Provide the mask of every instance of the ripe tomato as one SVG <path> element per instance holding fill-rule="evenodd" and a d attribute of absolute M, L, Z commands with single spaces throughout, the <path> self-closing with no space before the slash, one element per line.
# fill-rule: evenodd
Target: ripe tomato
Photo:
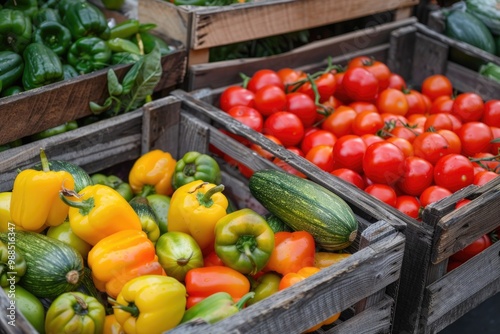
<path fill-rule="evenodd" d="M 331 172 L 334 168 L 334 161 L 332 151 L 332 146 L 326 145 L 319 145 L 312 148 L 306 153 L 305 158 L 314 164 L 321 169 L 327 172 Z"/>
<path fill-rule="evenodd" d="M 294 92 L 286 94 L 286 103 L 285 110 L 297 115 L 301 120 L 305 128 L 311 127 L 316 120 L 317 115 L 316 106 L 314 100 L 306 94 L 299 92 Z"/>
<path fill-rule="evenodd" d="M 395 208 L 402 212 L 403 213 L 413 218 L 417 219 L 419 218 L 420 210 L 420 203 L 417 197 L 413 196 L 405 195 L 397 196 Z"/>
<path fill-rule="evenodd" d="M 414 155 L 422 158 L 428 161 L 434 165 L 441 157 L 450 153 L 449 144 L 446 139 L 446 138 L 439 134 L 434 132 L 424 132 L 416 137 L 412 144 L 414 148 Z"/>
<path fill-rule="evenodd" d="M 379 89 L 379 84 L 377 78 L 370 72 L 366 69 L 362 67 L 353 67 L 355 68 L 348 69 L 345 73 L 342 82 L 342 86 L 343 86 L 347 96 L 351 99 L 357 101 L 374 101 L 378 93 Z"/>
<path fill-rule="evenodd" d="M 397 183 L 398 188 L 405 194 L 414 196 L 418 196 L 427 188 L 433 183 L 433 170 L 434 168 L 432 164 L 426 160 L 415 156 L 405 158 L 403 169 L 403 174 L 401 178 Z"/>
<path fill-rule="evenodd" d="M 328 145 L 333 147 L 337 141 L 337 137 L 332 133 L 326 130 L 319 129 L 309 133 L 304 136 L 300 144 L 300 147 L 303 153 L 306 154 L 314 147 L 320 145 Z"/>
<path fill-rule="evenodd" d="M 448 154 L 448 155 L 441 157 L 436 163 L 434 167 L 434 181 L 436 185 L 443 187 L 453 192 L 455 192 L 473 183 L 474 177 L 474 167 L 471 161 L 466 157 L 460 154 Z"/>
<path fill-rule="evenodd" d="M 459 200 L 455 205 L 455 209 L 457 209 L 471 202 L 471 200 L 466 198 Z"/>
<path fill-rule="evenodd" d="M 362 67 L 366 69 L 373 74 L 379 83 L 379 92 L 385 89 L 389 86 L 390 82 L 391 72 L 387 65 L 380 61 L 375 60 L 367 56 L 361 56 L 351 59 L 348 63 L 348 69 L 356 67 Z"/>
<path fill-rule="evenodd" d="M 427 112 L 427 108 L 426 104 L 422 95 L 419 91 L 412 89 L 403 90 L 403 92 L 407 101 L 408 107 L 407 115 L 416 114 L 424 114 Z"/>
<path fill-rule="evenodd" d="M 428 131 L 431 129 L 436 130 L 445 129 L 449 130 L 453 130 L 453 125 L 452 120 L 447 116 L 450 114 L 444 113 L 435 113 L 437 114 L 432 114 L 428 116 L 424 125 L 424 131 Z"/>
<path fill-rule="evenodd" d="M 447 113 L 448 116 L 452 122 L 452 131 L 457 132 L 462 126 L 462 122 L 459 118 L 454 115 L 450 113 Z"/>
<path fill-rule="evenodd" d="M 405 157 L 409 157 L 414 155 L 414 152 L 412 144 L 406 139 L 397 137 L 390 137 L 386 139 L 386 141 L 395 145 L 400 148 L 400 149 L 403 153 Z"/>
<path fill-rule="evenodd" d="M 361 136 L 366 145 L 366 147 L 368 147 L 372 144 L 378 142 L 383 142 L 384 140 L 383 138 L 377 135 L 373 134 L 366 134 Z"/>
<path fill-rule="evenodd" d="M 246 87 L 249 90 L 255 93 L 261 88 L 267 85 L 274 85 L 284 90 L 284 84 L 281 79 L 278 75 L 274 70 L 266 69 L 260 69 L 253 74 L 249 80 Z"/>
<path fill-rule="evenodd" d="M 450 96 L 444 95 L 446 96 L 441 96 L 432 101 L 429 112 L 430 114 L 443 113 L 452 113 L 454 101 Z"/>
<path fill-rule="evenodd" d="M 318 78 L 314 79 L 319 95 L 320 96 L 319 101 L 322 102 L 328 100 L 334 93 L 336 89 L 336 80 L 334 76 L 331 72 L 326 72 L 328 73 L 321 74 Z M 315 101 L 315 95 L 310 82 L 307 82 L 300 87 L 299 91 L 308 95 Z"/>
<path fill-rule="evenodd" d="M 333 147 L 333 158 L 335 162 L 335 168 L 347 168 L 352 170 L 358 173 L 362 173 L 363 169 L 363 157 L 365 153 L 366 149 L 366 145 L 362 138 L 356 135 L 346 135 L 337 139 L 336 143 Z"/>
<path fill-rule="evenodd" d="M 240 106 L 236 106 L 231 108 L 228 112 L 228 114 L 240 122 L 246 125 L 252 129 L 258 132 L 262 132 L 263 126 L 264 121 L 262 115 L 255 109 L 250 107 Z"/>
<path fill-rule="evenodd" d="M 255 108 L 265 117 L 270 115 L 276 112 L 285 110 L 287 102 L 286 95 L 283 89 L 277 86 L 273 85 L 267 85 L 256 91 L 255 96 Z"/>
<path fill-rule="evenodd" d="M 463 122 L 480 121 L 483 115 L 484 111 L 484 103 L 482 98 L 478 94 L 474 93 L 460 93 L 454 100 L 452 109 L 452 113 L 456 116 Z"/>
<path fill-rule="evenodd" d="M 452 195 L 452 192 L 445 188 L 437 185 L 431 185 L 422 192 L 419 197 L 419 200 L 423 208 L 448 196 Z"/>
<path fill-rule="evenodd" d="M 425 78 L 422 84 L 421 90 L 422 94 L 428 96 L 431 100 L 435 100 L 438 96 L 452 96 L 453 92 L 453 87 L 451 81 L 445 76 L 440 74 L 436 74 Z"/>
<path fill-rule="evenodd" d="M 453 153 L 460 154 L 462 151 L 462 147 L 460 139 L 458 135 L 454 132 L 450 130 L 445 129 L 441 129 L 437 131 L 436 132 L 444 137 L 447 141 L 449 146 L 449 153 Z"/>
<path fill-rule="evenodd" d="M 494 139 L 491 143 L 490 153 L 491 153 L 494 155 L 500 154 L 500 127 L 495 127 L 491 126 L 490 129 L 492 133 Z"/>
<path fill-rule="evenodd" d="M 384 141 L 382 142 L 375 143 L 367 147 L 363 159 L 363 170 L 366 176 L 374 182 L 377 183 L 392 185 L 402 177 L 404 170 L 404 163 L 405 157 L 403 152 L 395 144 Z"/>
<path fill-rule="evenodd" d="M 500 127 L 500 100 L 488 100 L 484 105 L 484 110 L 482 118 L 482 122 L 490 126 L 499 127 Z"/>
<path fill-rule="evenodd" d="M 274 159 L 274 155 L 257 144 L 253 142 L 250 146 L 250 149 L 254 150 L 256 153 L 268 160 L 272 160 Z M 274 136 L 270 135 L 263 135 L 266 137 L 270 140 L 277 144 L 282 146 L 282 144 L 279 140 L 279 139 Z"/>
<path fill-rule="evenodd" d="M 379 130 L 383 128 L 384 124 L 382 119 L 379 113 L 371 111 L 364 111 L 357 114 L 351 126 L 352 132 L 355 134 L 360 136 L 366 134 L 375 134 Z"/>
<path fill-rule="evenodd" d="M 360 189 L 365 189 L 365 183 L 361 175 L 358 173 L 350 169 L 346 168 L 337 168 L 339 169 L 335 169 L 330 173 L 354 185 Z"/>
<path fill-rule="evenodd" d="M 388 113 L 380 113 L 383 122 L 384 122 L 387 126 L 388 122 L 391 127 L 399 127 L 403 126 L 408 123 L 407 117 L 400 115 Z"/>
<path fill-rule="evenodd" d="M 377 198 L 383 202 L 393 207 L 396 207 L 397 195 L 394 189 L 390 186 L 386 184 L 380 184 L 376 183 L 371 185 L 370 185 L 365 188 L 365 192 Z"/>
<path fill-rule="evenodd" d="M 491 146 L 491 142 L 493 139 L 493 133 L 491 132 L 491 128 L 484 123 L 480 122 L 469 122 L 464 124 L 457 132 L 462 144 L 462 154 L 468 156 L 472 156 L 477 153 L 482 152 L 490 152 Z"/>
<path fill-rule="evenodd" d="M 305 74 L 301 71 L 290 68 L 286 67 L 288 68 L 283 68 L 279 70 L 276 72 L 278 76 L 286 87 L 291 84 L 294 83 L 300 79 L 300 77 L 304 75 Z"/>
<path fill-rule="evenodd" d="M 408 125 L 414 128 L 424 128 L 425 122 L 427 118 L 427 116 L 423 114 L 410 114 L 412 115 L 408 115 L 407 119 L 408 121 Z"/>
<path fill-rule="evenodd" d="M 374 103 L 361 101 L 354 101 L 349 104 L 349 108 L 350 107 L 358 113 L 365 111 L 379 112 L 376 105 Z"/>
<path fill-rule="evenodd" d="M 465 262 L 486 249 L 493 244 L 492 243 L 491 240 L 487 234 L 482 236 L 478 239 L 467 246 L 463 249 L 457 252 L 450 256 L 450 260 L 456 261 Z"/>
<path fill-rule="evenodd" d="M 432 103 L 431 99 L 427 96 L 423 94 L 421 96 L 425 104 L 426 108 L 426 110 L 424 114 L 427 113 L 429 113 L 431 108 Z"/>
<path fill-rule="evenodd" d="M 357 114 L 352 108 L 345 106 L 340 106 L 331 114 L 325 118 L 321 124 L 321 128 L 328 131 L 332 132 L 335 136 L 340 137 L 352 133 L 352 124 Z"/>
<path fill-rule="evenodd" d="M 473 184 L 479 186 L 481 186 L 494 179 L 500 175 L 494 172 L 485 170 L 486 171 L 481 171 L 475 174 Z"/>
<path fill-rule="evenodd" d="M 394 137 L 399 138 L 405 139 L 412 144 L 414 140 L 419 133 L 417 132 L 413 129 L 407 126 L 397 126 L 395 127 L 388 132 Z"/>
<path fill-rule="evenodd" d="M 241 106 L 254 107 L 254 97 L 255 97 L 253 92 L 247 89 L 240 86 L 230 86 L 223 91 L 220 97 L 219 102 L 219 106 L 222 111 L 228 112 L 232 107 L 237 106 Z"/>
<path fill-rule="evenodd" d="M 237 166 L 240 173 L 247 178 L 249 178 L 253 175 L 254 171 L 252 169 L 240 162 L 237 162 Z"/>
<path fill-rule="evenodd" d="M 303 125 L 301 121 L 295 114 L 288 112 L 284 111 L 280 111 L 272 114 L 264 122 L 263 133 L 272 135 L 276 137 L 285 147 L 298 145 L 302 139 L 304 135 L 304 129 Z"/>
<path fill-rule="evenodd" d="M 333 74 L 336 82 L 336 90 L 335 88 L 334 96 L 345 103 L 348 103 L 350 100 L 343 86 L 343 80 L 345 72 L 337 72 Z"/>
<path fill-rule="evenodd" d="M 391 73 L 389 79 L 389 83 L 388 88 L 393 88 L 401 90 L 405 89 L 407 86 L 406 82 L 404 78 L 398 74 L 394 73 Z"/>
<path fill-rule="evenodd" d="M 403 116 L 407 114 L 409 107 L 406 96 L 402 91 L 392 88 L 388 88 L 381 91 L 378 96 L 377 101 L 377 107 L 380 113 L 386 113 L 399 115 Z"/>
<path fill-rule="evenodd" d="M 497 158 L 495 159 L 496 156 L 489 152 L 479 152 L 481 153 L 477 153 L 472 156 L 472 163 L 475 167 L 479 166 L 482 167 L 487 170 L 494 171 L 500 171 L 500 160 Z"/>

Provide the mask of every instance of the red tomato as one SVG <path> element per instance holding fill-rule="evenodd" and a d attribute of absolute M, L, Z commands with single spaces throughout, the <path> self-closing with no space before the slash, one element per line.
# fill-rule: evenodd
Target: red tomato
<path fill-rule="evenodd" d="M 452 191 L 451 193 L 448 189 L 436 185 L 432 185 L 427 188 L 420 194 L 419 199 L 420 202 L 422 207 L 425 208 L 426 206 L 431 204 L 451 195 L 452 195 Z"/>
<path fill-rule="evenodd" d="M 491 240 L 487 234 L 482 236 L 478 239 L 467 246 L 463 249 L 457 252 L 450 256 L 450 260 L 456 261 L 465 262 L 486 249 L 493 244 L 492 243 Z"/>
<path fill-rule="evenodd" d="M 303 153 L 307 155 L 308 152 L 314 147 L 320 145 L 328 145 L 333 147 L 337 141 L 337 137 L 332 133 L 325 130 L 319 129 L 309 133 L 304 136 L 301 142 L 300 147 Z"/>
<path fill-rule="evenodd" d="M 437 74 L 426 77 L 422 84 L 421 91 L 424 95 L 428 96 L 431 100 L 435 100 L 438 96 L 452 96 L 453 92 L 453 88 L 452 84 L 449 79 L 445 76 L 440 74 Z"/>
<path fill-rule="evenodd" d="M 402 91 L 396 89 L 390 88 L 381 91 L 377 99 L 377 107 L 380 113 L 386 113 L 399 115 L 403 116 L 407 114 L 409 107 L 406 96 Z"/>
<path fill-rule="evenodd" d="M 365 188 L 365 192 L 377 198 L 383 202 L 393 207 L 396 207 L 397 195 L 394 189 L 390 186 L 386 184 L 380 184 L 376 183 L 371 185 L 370 185 Z"/>
<path fill-rule="evenodd" d="M 304 128 L 302 123 L 300 119 L 295 114 L 288 112 L 284 111 L 280 111 L 272 114 L 264 122 L 263 133 L 272 135 L 276 137 L 285 147 L 298 145 L 303 138 L 304 134 Z"/>
<path fill-rule="evenodd" d="M 328 73 L 321 74 L 318 78 L 314 79 L 314 83 L 315 83 L 320 97 L 319 100 L 321 102 L 328 100 L 334 93 L 336 89 L 336 80 L 333 73 L 327 72 Z M 310 82 L 307 82 L 300 87 L 299 91 L 304 93 L 310 96 L 314 101 L 315 97 L 315 94 L 313 90 Z"/>
<path fill-rule="evenodd" d="M 255 109 L 250 107 L 240 106 L 236 106 L 231 108 L 228 112 L 228 114 L 240 122 L 246 125 L 252 129 L 258 132 L 262 132 L 263 126 L 264 121 L 262 115 Z"/>
<path fill-rule="evenodd" d="M 447 272 L 449 272 L 459 267 L 459 266 L 464 263 L 460 261 L 455 261 L 449 260 L 447 266 Z"/>
<path fill-rule="evenodd" d="M 455 192 L 473 183 L 474 177 L 474 167 L 469 159 L 460 154 L 448 154 L 448 155 L 441 157 L 436 163 L 434 167 L 434 181 L 436 185 L 443 187 L 453 192 Z"/>
<path fill-rule="evenodd" d="M 279 70 L 278 69 L 277 74 L 278 76 L 281 80 L 285 87 L 298 81 L 304 74 L 302 71 L 291 69 L 293 68 L 283 68 Z"/>
<path fill-rule="evenodd" d="M 239 162 L 237 162 L 237 166 L 240 173 L 247 178 L 249 178 L 253 175 L 254 171 L 252 169 L 245 165 Z"/>
<path fill-rule="evenodd" d="M 414 152 L 412 144 L 406 139 L 397 137 L 390 137 L 386 139 L 386 141 L 395 145 L 400 148 L 400 149 L 403 153 L 405 157 L 409 157 L 414 155 Z"/>
<path fill-rule="evenodd" d="M 355 68 L 348 69 L 345 73 L 342 81 L 342 85 L 348 97 L 353 100 L 358 101 L 374 101 L 378 93 L 379 89 L 379 84 L 377 78 L 370 72 L 366 69 L 362 67 L 353 67 Z"/>
<path fill-rule="evenodd" d="M 293 153 L 299 156 L 304 157 L 305 155 L 302 150 L 297 147 L 293 146 L 288 146 L 287 149 Z"/>
<path fill-rule="evenodd" d="M 434 165 L 441 157 L 450 153 L 449 144 L 446 139 L 446 138 L 439 134 L 434 132 L 424 132 L 415 138 L 413 142 L 414 151 L 414 155 L 422 158 L 428 161 Z"/>
<path fill-rule="evenodd" d="M 431 99 L 427 96 L 423 94 L 421 96 L 425 104 L 426 108 L 426 110 L 424 114 L 427 113 L 429 113 L 431 108 L 432 103 Z"/>
<path fill-rule="evenodd" d="M 285 110 L 287 102 L 286 95 L 283 89 L 278 87 L 274 85 L 267 85 L 256 91 L 255 96 L 255 108 L 265 117 L 277 112 Z"/>
<path fill-rule="evenodd" d="M 339 169 L 335 169 L 330 173 L 354 185 L 360 189 L 364 189 L 366 187 L 363 179 L 361 175 L 358 173 L 350 169 L 346 168 L 337 168 Z"/>
<path fill-rule="evenodd" d="M 444 137 L 447 141 L 449 146 L 449 153 L 453 153 L 460 154 L 462 151 L 462 147 L 460 139 L 458 135 L 454 132 L 450 130 L 445 129 L 441 129 L 437 131 L 436 132 Z"/>
<path fill-rule="evenodd" d="M 349 61 L 348 65 L 348 69 L 356 67 L 362 67 L 369 71 L 369 72 L 373 74 L 379 83 L 379 92 L 385 89 L 389 86 L 390 82 L 391 72 L 387 65 L 380 61 L 375 60 L 367 56 L 360 56 L 354 58 Z"/>
<path fill-rule="evenodd" d="M 254 107 L 254 98 L 255 96 L 253 92 L 247 89 L 240 86 L 230 86 L 223 91 L 220 97 L 219 102 L 219 106 L 222 111 L 228 112 L 232 107 L 237 106 L 241 106 Z"/>
<path fill-rule="evenodd" d="M 403 175 L 404 169 L 404 163 L 405 157 L 403 152 L 395 145 L 385 141 L 383 142 L 375 143 L 367 147 L 363 160 L 363 170 L 366 176 L 374 182 L 377 183 L 392 185 Z"/>
<path fill-rule="evenodd" d="M 403 90 L 403 92 L 407 101 L 408 106 L 408 110 L 406 115 L 417 114 L 425 114 L 427 111 L 427 106 L 422 95 L 419 91 L 412 89 L 408 89 L 410 90 Z"/>
<path fill-rule="evenodd" d="M 488 100 L 484 105 L 484 110 L 482 118 L 482 122 L 490 126 L 496 127 L 500 127 L 500 100 Z"/>
<path fill-rule="evenodd" d="M 284 90 L 284 85 L 281 79 L 275 71 L 268 69 L 260 69 L 254 73 L 249 80 L 246 88 L 251 91 L 255 93 L 261 88 L 267 85 L 274 85 Z"/>
<path fill-rule="evenodd" d="M 354 101 L 349 104 L 349 108 L 350 107 L 358 113 L 365 111 L 379 112 L 376 105 L 374 103 L 368 102 L 358 101 Z"/>
<path fill-rule="evenodd" d="M 408 125 L 414 128 L 416 128 L 415 127 L 424 129 L 425 122 L 427 118 L 427 116 L 423 114 L 410 114 L 412 115 L 408 115 L 407 119 L 408 121 Z"/>
<path fill-rule="evenodd" d="M 297 115 L 301 120 L 305 128 L 311 127 L 316 120 L 317 114 L 317 108 L 313 99 L 304 93 L 296 92 L 286 94 L 286 103 L 285 110 Z"/>
<path fill-rule="evenodd" d="M 359 173 L 363 173 L 363 157 L 365 153 L 366 149 L 366 145 L 362 138 L 356 135 L 346 135 L 339 138 L 333 146 L 333 158 L 335 162 L 335 168 L 347 168 Z"/>
<path fill-rule="evenodd" d="M 429 112 L 429 114 L 444 113 L 452 113 L 454 101 L 450 96 L 441 96 L 432 101 Z"/>
<path fill-rule="evenodd" d="M 418 219 L 419 217 L 421 206 L 420 208 L 420 203 L 417 197 L 413 196 L 406 195 L 402 195 L 397 197 L 395 207 L 397 209 L 403 213 L 413 218 Z"/>
<path fill-rule="evenodd" d="M 453 125 L 452 130 L 452 131 L 457 132 L 462 126 L 462 122 L 459 118 L 454 115 L 450 113 L 447 114 L 450 119 L 451 120 Z"/>
<path fill-rule="evenodd" d="M 389 83 L 388 88 L 393 88 L 401 90 L 405 89 L 407 86 L 406 82 L 404 78 L 398 74 L 392 72 L 389 78 Z"/>
<path fill-rule="evenodd" d="M 401 178 L 397 183 L 398 188 L 405 194 L 414 196 L 418 196 L 427 188 L 433 183 L 433 170 L 434 168 L 432 164 L 426 160 L 415 156 L 405 158 L 403 169 L 403 174 Z"/>
<path fill-rule="evenodd" d="M 456 203 L 455 208 L 456 209 L 457 209 L 471 202 L 471 201 L 472 200 L 468 199 L 465 198 L 460 200 Z"/>
<path fill-rule="evenodd" d="M 408 122 L 407 118 L 404 116 L 395 114 L 387 113 L 380 113 L 383 122 L 384 122 L 387 126 L 388 122 L 391 127 L 401 127 L 407 124 Z"/>
<path fill-rule="evenodd" d="M 272 160 L 274 159 L 274 155 L 268 151 L 264 149 L 259 145 L 255 143 L 250 144 L 250 149 L 254 150 L 256 153 L 268 160 Z M 282 144 L 279 140 L 279 139 L 274 136 L 270 135 L 265 135 L 267 138 L 277 144 L 282 146 Z"/>
<path fill-rule="evenodd" d="M 479 186 L 481 186 L 494 179 L 500 175 L 494 172 L 485 170 L 486 171 L 481 171 L 475 174 L 474 177 L 473 184 Z"/>
<path fill-rule="evenodd" d="M 437 114 L 432 114 L 428 116 L 424 125 L 424 131 L 445 129 L 449 130 L 453 130 L 453 125 L 452 120 L 447 116 L 450 114 L 444 113 L 435 113 Z"/>
<path fill-rule="evenodd" d="M 406 139 L 408 142 L 413 143 L 414 140 L 419 133 L 413 129 L 409 127 L 405 126 L 397 126 L 392 129 L 389 132 L 393 137 L 398 138 Z"/>
<path fill-rule="evenodd" d="M 491 171 L 500 171 L 500 161 L 496 156 L 491 153 L 487 152 L 482 152 L 474 154 L 471 158 L 472 158 L 472 163 L 475 167 L 479 166 Z"/>
<path fill-rule="evenodd" d="M 491 146 L 491 142 L 493 139 L 493 133 L 491 132 L 491 128 L 484 123 L 480 122 L 469 122 L 464 124 L 457 132 L 462 144 L 462 154 L 466 156 L 472 156 L 477 153 L 482 152 L 490 152 Z"/>
<path fill-rule="evenodd" d="M 334 161 L 332 151 L 332 146 L 326 145 L 319 145 L 312 148 L 306 153 L 305 158 L 314 164 L 321 169 L 327 172 L 331 172 L 334 168 Z"/>
<path fill-rule="evenodd" d="M 478 94 L 474 93 L 462 93 L 457 96 L 454 100 L 452 111 L 452 114 L 456 115 L 462 122 L 480 121 L 483 115 L 484 111 L 484 103 L 482 98 Z"/>
<path fill-rule="evenodd" d="M 383 128 L 384 124 L 380 114 L 378 112 L 368 111 L 363 111 L 358 113 L 354 119 L 351 128 L 353 133 L 360 136 L 366 134 L 375 134 L 379 130 Z"/>
<path fill-rule="evenodd" d="M 490 129 L 492 133 L 493 137 L 493 141 L 491 143 L 490 153 L 491 153 L 494 155 L 500 154 L 500 127 L 493 127 L 493 125 Z"/>
<path fill-rule="evenodd" d="M 343 80 L 345 72 L 336 72 L 334 75 L 336 83 L 336 88 L 334 94 L 334 96 L 345 103 L 346 103 L 351 100 L 350 99 L 347 94 L 343 86 Z"/>
<path fill-rule="evenodd" d="M 384 140 L 384 139 L 377 135 L 373 134 L 366 134 L 361 136 L 366 145 L 366 147 L 368 147 L 372 144 L 378 142 L 383 142 Z"/>
<path fill-rule="evenodd" d="M 352 133 L 352 124 L 357 114 L 352 108 L 345 106 L 340 106 L 331 114 L 325 118 L 321 124 L 321 128 L 328 131 L 332 132 L 335 136 L 340 137 Z"/>

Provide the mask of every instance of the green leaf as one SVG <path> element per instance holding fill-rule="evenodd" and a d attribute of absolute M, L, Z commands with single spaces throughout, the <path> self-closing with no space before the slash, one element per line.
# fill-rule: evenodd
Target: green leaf
<path fill-rule="evenodd" d="M 123 92 L 124 96 L 125 94 L 129 94 L 133 86 L 138 75 L 140 70 L 144 63 L 144 58 L 142 58 L 133 65 L 126 74 L 122 81 Z"/>
<path fill-rule="evenodd" d="M 123 88 L 121 84 L 120 84 L 115 72 L 113 69 L 109 69 L 107 73 L 108 87 L 108 91 L 111 96 L 117 96 L 122 94 L 123 90 Z"/>
<path fill-rule="evenodd" d="M 92 112 L 97 115 L 100 114 L 105 111 L 109 110 L 112 104 L 112 98 L 108 97 L 105 101 L 105 102 L 102 106 L 94 102 L 89 102 L 89 106 Z"/>

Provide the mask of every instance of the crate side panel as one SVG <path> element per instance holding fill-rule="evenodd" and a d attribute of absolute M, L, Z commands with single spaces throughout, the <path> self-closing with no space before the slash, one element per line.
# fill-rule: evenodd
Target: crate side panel
<path fill-rule="evenodd" d="M 500 83 L 483 76 L 476 71 L 470 69 L 455 63 L 449 62 L 444 74 L 448 77 L 453 84 L 454 88 L 460 92 L 474 92 L 478 94 L 486 101 L 492 99 L 500 99 Z"/>

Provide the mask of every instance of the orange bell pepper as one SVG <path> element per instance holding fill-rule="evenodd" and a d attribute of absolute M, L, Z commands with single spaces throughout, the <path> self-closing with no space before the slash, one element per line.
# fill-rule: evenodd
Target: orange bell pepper
<path fill-rule="evenodd" d="M 298 272 L 294 273 L 289 273 L 283 276 L 279 284 L 278 290 L 280 291 L 289 287 L 307 278 L 320 271 L 320 268 L 312 267 L 302 267 Z M 313 332 L 325 325 L 329 325 L 335 321 L 339 318 L 341 313 L 339 312 L 322 322 L 305 331 L 307 333 Z"/>
<path fill-rule="evenodd" d="M 156 254 L 154 245 L 143 231 L 131 230 L 122 230 L 102 239 L 92 248 L 88 255 L 88 264 L 92 272 L 94 283 L 97 289 L 107 293 L 111 298 L 116 298 L 125 284 L 133 278 L 149 274 L 166 275 L 159 262 Z"/>
<path fill-rule="evenodd" d="M 139 194 L 142 198 L 154 193 L 169 196 L 173 194 L 172 178 L 177 161 L 172 157 L 170 153 L 159 150 L 154 150 L 144 154 L 135 161 L 129 173 L 129 183 L 135 195 Z"/>
<path fill-rule="evenodd" d="M 278 232 L 274 234 L 275 242 L 275 247 L 271 254 L 270 259 L 262 271 L 274 271 L 283 275 L 290 273 L 299 271 L 302 267 L 311 267 L 314 265 L 315 247 L 315 243 L 314 239 L 310 233 L 305 231 L 297 231 L 293 232 Z"/>
<path fill-rule="evenodd" d="M 231 268 L 222 266 L 212 266 L 208 267 L 195 268 L 188 271 L 185 278 L 185 284 L 188 296 L 186 308 L 189 308 L 209 296 L 217 292 L 226 292 L 230 294 L 235 302 L 239 301 L 242 297 L 250 291 L 250 282 L 246 276 Z"/>
<path fill-rule="evenodd" d="M 114 314 L 110 314 L 105 317 L 104 325 L 103 334 L 125 334 L 124 330 L 118 322 Z"/>

